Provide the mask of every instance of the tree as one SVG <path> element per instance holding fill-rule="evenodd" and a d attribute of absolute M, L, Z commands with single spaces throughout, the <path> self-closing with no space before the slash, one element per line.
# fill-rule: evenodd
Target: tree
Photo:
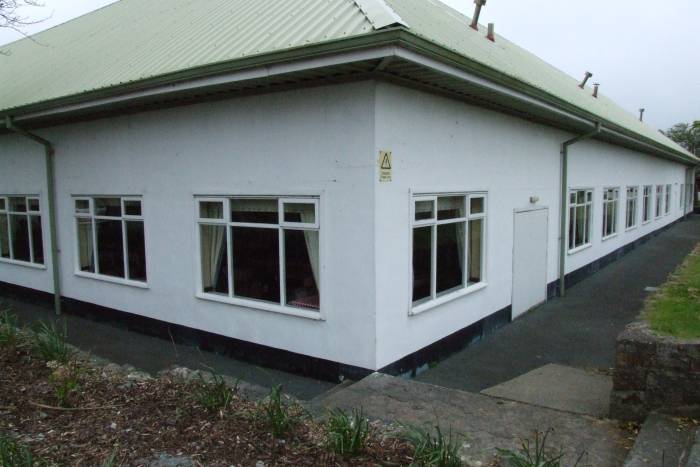
<path fill-rule="evenodd" d="M 671 128 L 664 132 L 664 134 L 677 143 L 685 148 L 692 153 L 698 155 L 700 152 L 700 120 L 697 120 L 692 123 L 679 123 L 671 127 Z"/>
<path fill-rule="evenodd" d="M 27 17 L 21 14 L 20 10 L 25 7 L 40 7 L 44 5 L 38 0 L 0 0 L 0 28 L 5 28 L 12 29 L 24 35 L 25 35 L 21 28 L 41 22 L 44 19 L 36 20 L 31 20 Z"/>

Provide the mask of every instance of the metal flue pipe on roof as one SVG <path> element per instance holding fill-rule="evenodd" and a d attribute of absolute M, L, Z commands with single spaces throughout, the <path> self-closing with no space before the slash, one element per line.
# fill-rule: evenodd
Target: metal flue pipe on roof
<path fill-rule="evenodd" d="M 593 75 L 591 72 L 586 71 L 583 81 L 579 84 L 580 89 L 584 89 L 586 84 L 588 81 Z"/>
<path fill-rule="evenodd" d="M 645 108 L 640 108 L 639 111 L 639 121 L 642 122 L 643 122 L 643 118 L 645 110 Z"/>
<path fill-rule="evenodd" d="M 493 42 L 495 42 L 495 25 L 494 23 L 490 23 L 489 22 L 488 27 L 487 39 Z"/>
<path fill-rule="evenodd" d="M 482 7 L 486 5 L 486 0 L 474 0 L 475 6 L 475 10 L 472 21 L 470 27 L 478 31 L 478 23 Z"/>
<path fill-rule="evenodd" d="M 55 179 L 54 158 L 55 152 L 53 144 L 49 141 L 35 134 L 29 132 L 15 125 L 14 120 L 10 117 L 6 117 L 5 121 L 5 125 L 8 130 L 40 144 L 44 147 L 45 157 L 45 166 L 47 181 L 47 193 L 50 236 L 50 248 L 54 295 L 54 308 L 56 315 L 61 315 L 61 300 L 60 271 L 58 255 L 59 252 L 57 238 L 57 230 L 55 192 Z"/>
<path fill-rule="evenodd" d="M 598 98 L 600 84 L 598 83 L 594 83 L 594 87 L 593 96 L 594 98 Z"/>

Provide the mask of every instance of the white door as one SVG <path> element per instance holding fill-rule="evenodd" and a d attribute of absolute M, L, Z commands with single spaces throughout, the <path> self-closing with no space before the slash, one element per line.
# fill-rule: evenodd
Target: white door
<path fill-rule="evenodd" d="M 547 257 L 548 225 L 548 209 L 541 209 L 516 212 L 514 218 L 513 271 L 512 315 L 514 319 L 546 301 L 547 295 Z"/>

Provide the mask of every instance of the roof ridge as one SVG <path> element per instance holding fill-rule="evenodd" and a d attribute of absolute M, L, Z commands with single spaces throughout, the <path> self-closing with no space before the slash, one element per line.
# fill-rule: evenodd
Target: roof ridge
<path fill-rule="evenodd" d="M 367 19 L 372 25 L 375 30 L 382 29 L 391 26 L 399 25 L 409 27 L 407 23 L 383 0 L 354 0 L 355 5 L 360 9 Z"/>

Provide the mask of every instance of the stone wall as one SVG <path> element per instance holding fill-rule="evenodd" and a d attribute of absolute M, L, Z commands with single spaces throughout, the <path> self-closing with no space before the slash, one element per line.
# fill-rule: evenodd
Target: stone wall
<path fill-rule="evenodd" d="M 612 418 L 635 421 L 642 421 L 652 410 L 695 417 L 700 413 L 700 340 L 687 341 L 658 335 L 652 331 L 646 322 L 640 321 L 629 325 L 623 333 L 618 337 L 616 349 L 616 364 L 614 372 L 610 414 Z"/>

